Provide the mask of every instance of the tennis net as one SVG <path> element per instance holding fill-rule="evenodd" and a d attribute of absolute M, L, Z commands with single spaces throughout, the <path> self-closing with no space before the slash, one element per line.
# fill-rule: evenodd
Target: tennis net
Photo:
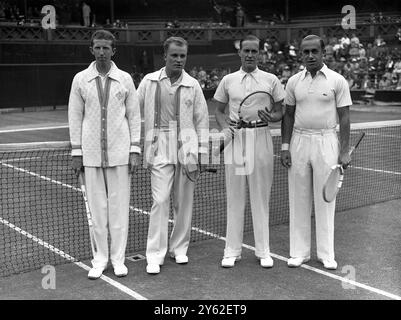
<path fill-rule="evenodd" d="M 91 258 L 90 240 L 83 199 L 76 177 L 71 168 L 70 146 L 68 142 L 38 143 L 0 145 L 0 175 L 1 179 L 0 222 L 0 276 L 7 276 L 41 268 L 45 265 L 54 265 Z M 343 187 L 337 197 L 337 212 L 368 205 L 401 197 L 401 120 L 366 124 L 352 124 L 351 137 L 351 145 L 361 131 L 367 132 L 365 138 L 353 156 L 352 166 L 346 171 Z M 218 169 L 216 173 L 203 173 L 197 183 L 194 198 L 194 207 L 191 242 L 217 238 L 225 236 L 226 224 L 226 201 L 224 167 L 222 163 L 210 166 Z M 146 247 L 147 230 L 152 201 L 150 183 L 150 175 L 147 169 L 140 168 L 132 178 L 130 209 L 130 224 L 127 255 L 143 251 Z M 270 225 L 288 223 L 288 186 L 286 169 L 281 166 L 279 156 L 281 140 L 278 130 L 272 130 L 275 151 L 274 178 L 270 203 Z M 252 221 L 248 196 L 244 225 L 244 232 L 252 232 Z M 171 219 L 169 225 L 171 231 L 172 226 Z"/>

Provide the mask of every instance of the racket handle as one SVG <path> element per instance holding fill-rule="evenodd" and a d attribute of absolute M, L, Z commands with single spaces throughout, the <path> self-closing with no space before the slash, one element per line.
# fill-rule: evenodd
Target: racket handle
<path fill-rule="evenodd" d="M 365 136 L 365 132 L 362 132 L 358 138 L 354 146 L 350 148 L 349 153 L 350 156 L 356 148 L 357 148 L 364 137 Z"/>
<path fill-rule="evenodd" d="M 230 136 L 225 136 L 223 141 L 222 141 L 217 149 L 215 149 L 214 154 L 216 156 L 217 156 L 222 153 L 226 146 L 230 143 L 232 139 L 232 135 L 228 135 Z"/>

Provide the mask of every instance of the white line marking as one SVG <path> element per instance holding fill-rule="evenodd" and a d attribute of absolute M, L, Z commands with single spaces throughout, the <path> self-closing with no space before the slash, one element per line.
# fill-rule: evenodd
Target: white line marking
<path fill-rule="evenodd" d="M 396 295 L 349 279 L 303 264 L 300 267 L 326 276 L 330 278 L 354 285 L 354 286 L 397 300 L 401 300 L 401 296 Z M 13 228 L 13 229 L 44 246 L 50 250 L 75 263 L 85 270 L 89 271 L 89 267 L 84 264 L 80 265 L 74 261 L 75 259 L 67 254 L 36 237 L 17 227 Z M 147 299 L 121 284 L 103 275 L 102 275 L 101 279 L 118 288 L 136 299 Z M 71 188 L 77 191 L 81 190 L 77 188 L 60 182 L 24 169 L 0 162 L 1 164 L 12 168 L 19 171 L 24 172 L 44 180 L 48 181 L 67 187 Z M 196 231 L 223 241 L 227 239 L 226 238 L 214 233 L 195 227 L 191 227 L 192 230 Z M 131 211 L 132 210 L 149 216 L 149 212 L 141 209 L 130 206 Z M 272 257 L 286 262 L 289 259 L 273 253 L 270 253 Z M 255 248 L 246 244 L 242 244 L 242 247 L 255 251 Z M 6 225 L 11 223 L 1 218 L 0 217 L 0 222 Z M 169 223 L 173 223 L 173 220 L 169 219 Z"/>
<path fill-rule="evenodd" d="M 87 271 L 91 268 L 81 262 L 77 262 L 77 259 L 71 256 L 59 249 L 53 246 L 39 238 L 14 225 L 6 220 L 0 217 L 0 222 L 37 243 L 43 246 L 51 251 L 72 262 Z M 148 300 L 146 298 L 127 287 L 116 281 L 102 274 L 101 279 L 134 298 L 138 300 Z M 7 164 L 0 162 L 4 166 L 11 168 L 18 171 L 23 172 L 46 181 L 50 181 L 51 182 L 62 186 L 67 187 L 76 191 L 80 191 L 80 189 L 75 187 L 33 172 Z"/>
<path fill-rule="evenodd" d="M 392 138 L 401 139 L 401 136 L 393 135 L 383 134 L 367 133 L 365 134 L 368 136 L 374 136 L 383 137 Z"/>
<path fill-rule="evenodd" d="M 401 175 L 401 172 L 391 171 L 376 169 L 361 167 L 355 166 L 351 166 L 350 164 L 350 167 L 361 170 L 367 171 L 371 171 L 379 173 L 383 173 L 397 175 Z"/>
<path fill-rule="evenodd" d="M 0 130 L 0 133 L 12 133 L 19 132 L 34 131 L 49 130 L 62 129 L 69 128 L 69 125 L 67 124 L 61 124 L 63 125 L 53 126 L 38 127 L 20 128 L 8 129 Z M 141 120 L 141 123 L 144 123 L 144 120 Z"/>
<path fill-rule="evenodd" d="M 89 272 L 90 267 L 85 264 L 81 262 L 77 261 L 77 259 L 73 257 L 61 250 L 51 245 L 45 241 L 35 236 L 20 228 L 6 220 L 0 217 L 0 222 L 5 225 L 24 236 L 25 236 L 40 245 L 46 248 L 56 254 L 57 254 L 81 268 Z M 148 300 L 146 298 L 136 292 L 116 281 L 104 275 L 99 278 L 101 279 L 137 300 Z"/>
<path fill-rule="evenodd" d="M 22 128 L 0 130 L 0 133 L 12 133 L 17 132 L 34 131 L 47 130 L 62 129 L 70 127 L 67 125 L 59 125 L 61 126 L 56 126 L 40 127 Z"/>
<path fill-rule="evenodd" d="M 397 300 L 401 300 L 401 296 L 396 295 L 361 283 L 336 275 L 332 273 L 321 270 L 317 268 L 312 267 L 308 265 L 303 264 L 299 266 L 306 269 L 328 277 L 337 280 L 341 281 L 344 283 L 348 283 L 360 288 L 385 296 L 389 298 Z M 191 227 L 191 229 L 197 232 L 210 236 L 219 240 L 226 241 L 226 238 L 217 234 L 195 227 Z M 274 253 L 270 253 L 271 256 L 279 260 L 285 261 L 286 263 L 289 259 Z M 242 248 L 243 247 L 252 251 L 256 251 L 255 247 L 246 244 L 242 244 Z M 131 209 L 137 212 L 144 214 L 149 215 L 149 212 L 139 209 L 131 207 Z M 173 223 L 173 220 L 169 219 L 169 223 Z"/>

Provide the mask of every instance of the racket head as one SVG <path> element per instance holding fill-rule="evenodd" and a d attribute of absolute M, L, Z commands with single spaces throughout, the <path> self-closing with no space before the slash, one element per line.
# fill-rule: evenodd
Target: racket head
<path fill-rule="evenodd" d="M 261 91 L 255 91 L 251 93 L 244 98 L 240 104 L 238 111 L 238 115 L 241 120 L 247 122 L 252 122 L 261 121 L 258 115 L 258 111 L 262 110 L 266 110 L 269 112 L 273 111 L 274 102 L 273 98 L 269 92 L 260 90 Z"/>
<path fill-rule="evenodd" d="M 331 168 L 331 169 L 329 174 L 323 187 L 323 199 L 327 202 L 332 202 L 335 198 L 342 184 L 344 172 L 344 170 L 341 165 L 336 165 Z"/>
<path fill-rule="evenodd" d="M 182 168 L 185 174 L 188 178 L 190 181 L 195 182 L 198 178 L 200 173 L 199 170 L 198 160 L 196 156 L 193 154 L 188 153 L 185 160 L 185 163 L 182 164 Z"/>
<path fill-rule="evenodd" d="M 191 171 L 186 171 L 186 174 L 189 180 L 193 182 L 196 182 L 200 175 L 200 170 L 198 169 Z"/>
<path fill-rule="evenodd" d="M 211 173 L 216 173 L 217 171 L 217 169 L 215 168 L 206 168 L 202 169 L 198 166 L 197 170 L 195 170 L 191 172 L 188 173 L 187 176 L 190 181 L 195 182 L 198 180 L 201 174 L 206 172 Z"/>

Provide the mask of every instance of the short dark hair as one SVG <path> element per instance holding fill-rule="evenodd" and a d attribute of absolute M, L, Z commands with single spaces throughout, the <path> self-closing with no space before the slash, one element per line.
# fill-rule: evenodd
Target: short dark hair
<path fill-rule="evenodd" d="M 321 49 L 324 50 L 325 48 L 325 44 L 322 38 L 316 35 L 309 35 L 305 37 L 304 37 L 302 41 L 301 40 L 301 45 L 302 47 L 302 43 L 305 41 L 318 39 L 320 43 Z"/>
<path fill-rule="evenodd" d="M 170 45 L 171 44 L 173 43 L 179 46 L 186 46 L 188 49 L 188 43 L 184 38 L 180 37 L 175 37 L 173 36 L 166 39 L 163 44 L 164 52 L 166 55 Z"/>
<path fill-rule="evenodd" d="M 258 42 L 258 45 L 259 47 L 260 39 L 254 35 L 248 35 L 246 36 L 240 40 L 240 51 L 242 48 L 242 43 L 245 41 L 254 41 Z"/>
<path fill-rule="evenodd" d="M 91 46 L 93 46 L 94 40 L 98 40 L 99 39 L 104 40 L 108 40 L 112 41 L 112 48 L 114 48 L 116 43 L 116 39 L 114 35 L 109 31 L 101 29 L 96 31 L 92 34 L 91 41 Z"/>

